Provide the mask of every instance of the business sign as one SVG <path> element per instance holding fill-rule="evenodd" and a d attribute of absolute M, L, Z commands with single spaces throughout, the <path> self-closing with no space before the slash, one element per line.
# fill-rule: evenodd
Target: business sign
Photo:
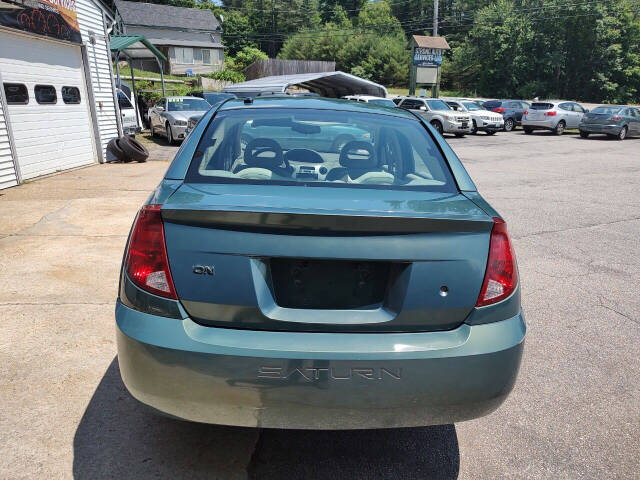
<path fill-rule="evenodd" d="M 76 11 L 75 0 L 0 0 L 0 25 L 35 34 L 78 43 L 82 43 Z"/>
<path fill-rule="evenodd" d="M 440 49 L 420 47 L 415 47 L 414 51 L 413 60 L 413 65 L 419 67 L 439 67 L 442 63 L 442 50 Z"/>

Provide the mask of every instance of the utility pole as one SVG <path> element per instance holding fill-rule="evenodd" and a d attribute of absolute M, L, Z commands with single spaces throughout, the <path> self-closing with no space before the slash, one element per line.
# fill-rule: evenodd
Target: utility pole
<path fill-rule="evenodd" d="M 434 4 L 433 23 L 433 27 L 432 36 L 437 37 L 438 35 L 438 16 L 439 4 L 438 0 L 434 0 Z"/>

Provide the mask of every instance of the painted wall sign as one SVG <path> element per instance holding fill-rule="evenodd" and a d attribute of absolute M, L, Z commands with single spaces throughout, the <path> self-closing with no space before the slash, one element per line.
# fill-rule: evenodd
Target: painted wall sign
<path fill-rule="evenodd" d="M 442 63 L 442 50 L 440 49 L 420 47 L 415 47 L 414 51 L 413 62 L 413 66 L 423 67 L 427 67 L 440 66 Z"/>
<path fill-rule="evenodd" d="M 36 34 L 82 44 L 82 40 L 77 19 L 75 0 L 0 0 L 0 25 Z"/>

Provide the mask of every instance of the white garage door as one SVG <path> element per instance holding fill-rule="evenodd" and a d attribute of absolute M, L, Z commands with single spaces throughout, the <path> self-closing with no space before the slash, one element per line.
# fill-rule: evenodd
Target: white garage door
<path fill-rule="evenodd" d="M 94 162 L 96 158 L 91 120 L 87 104 L 86 86 L 80 48 L 76 46 L 0 31 L 0 68 L 7 98 L 8 115 L 14 138 L 14 146 L 22 178 L 26 179 Z"/>

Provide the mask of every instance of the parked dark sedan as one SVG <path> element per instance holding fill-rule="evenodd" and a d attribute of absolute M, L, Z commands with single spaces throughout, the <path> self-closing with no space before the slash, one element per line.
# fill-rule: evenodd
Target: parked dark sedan
<path fill-rule="evenodd" d="M 516 126 L 521 125 L 522 117 L 526 109 L 530 108 L 530 104 L 528 102 L 520 100 L 491 100 L 483 103 L 483 107 L 487 110 L 502 114 L 504 121 L 504 130 L 508 132 L 514 130 Z"/>
<path fill-rule="evenodd" d="M 610 137 L 624 140 L 628 135 L 640 135 L 640 111 L 637 107 L 610 105 L 598 106 L 592 111 L 585 114 L 579 127 L 581 137 L 586 138 L 592 133 L 606 134 Z"/>

